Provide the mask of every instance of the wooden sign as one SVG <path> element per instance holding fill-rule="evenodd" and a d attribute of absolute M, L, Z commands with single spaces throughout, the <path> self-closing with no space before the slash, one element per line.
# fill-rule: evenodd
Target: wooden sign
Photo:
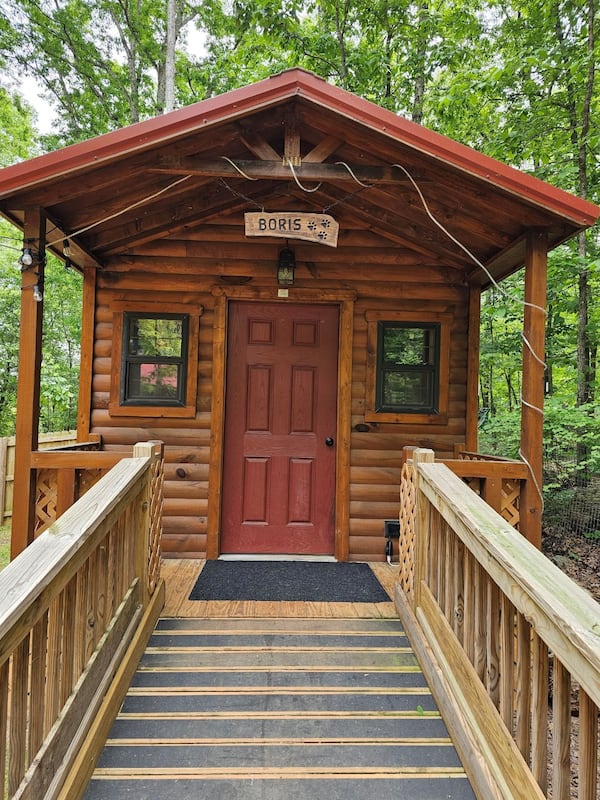
<path fill-rule="evenodd" d="M 299 239 L 312 241 L 336 248 L 339 230 L 339 224 L 331 215 L 300 212 L 277 212 L 273 213 L 255 212 L 246 212 L 244 216 L 245 220 L 245 235 L 251 237 L 276 237 L 290 239 Z"/>

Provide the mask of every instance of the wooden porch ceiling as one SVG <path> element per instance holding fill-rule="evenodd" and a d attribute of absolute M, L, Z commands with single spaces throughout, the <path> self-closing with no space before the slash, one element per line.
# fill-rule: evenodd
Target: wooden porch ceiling
<path fill-rule="evenodd" d="M 47 243 L 61 256 L 64 238 L 69 240 L 72 262 L 82 268 L 92 265 L 118 267 L 160 258 L 175 266 L 179 258 L 201 269 L 218 258 L 225 262 L 239 260 L 244 211 L 328 211 L 340 222 L 339 249 L 352 270 L 360 270 L 383 243 L 397 251 L 397 265 L 413 264 L 448 268 L 452 282 L 472 281 L 486 286 L 490 277 L 477 263 L 482 262 L 496 280 L 522 266 L 525 233 L 534 227 L 545 230 L 552 247 L 594 222 L 599 212 L 595 207 L 532 179 L 329 85 L 309 73 L 296 70 L 163 117 L 134 126 L 0 172 L 0 212 L 22 227 L 26 209 L 41 205 L 47 216 Z M 296 259 L 326 263 L 325 247 L 303 242 Z M 238 247 L 228 243 L 237 230 Z M 205 242 L 202 248 L 187 244 L 196 240 Z"/>

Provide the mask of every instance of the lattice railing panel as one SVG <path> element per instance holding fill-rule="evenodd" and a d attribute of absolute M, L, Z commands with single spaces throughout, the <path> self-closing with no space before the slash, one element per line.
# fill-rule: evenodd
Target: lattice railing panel
<path fill-rule="evenodd" d="M 504 479 L 502 487 L 501 514 L 503 518 L 518 530 L 520 518 L 520 506 L 521 484 L 519 480 Z"/>
<path fill-rule="evenodd" d="M 400 512 L 399 517 L 400 527 L 399 550 L 399 582 L 402 589 L 407 595 L 412 595 L 414 584 L 414 558 L 415 538 L 416 490 L 415 482 L 416 474 L 413 464 L 407 461 L 402 465 L 400 487 Z"/>
<path fill-rule="evenodd" d="M 79 497 L 83 496 L 89 489 L 99 481 L 101 477 L 105 474 L 106 470 L 96 469 L 79 470 L 78 490 L 77 495 Z"/>
<path fill-rule="evenodd" d="M 36 537 L 49 527 L 56 519 L 57 513 L 57 474 L 55 469 L 44 469 L 38 471 L 36 484 L 35 517 L 34 536 Z"/>
<path fill-rule="evenodd" d="M 160 579 L 161 546 L 162 526 L 163 488 L 164 470 L 164 459 L 160 458 L 153 463 L 151 469 L 150 508 L 150 524 L 148 554 L 148 585 L 149 595 L 153 594 Z"/>

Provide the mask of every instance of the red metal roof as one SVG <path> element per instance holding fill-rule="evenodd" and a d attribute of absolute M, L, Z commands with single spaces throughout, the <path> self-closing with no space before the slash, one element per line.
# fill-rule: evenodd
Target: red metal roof
<path fill-rule="evenodd" d="M 26 209 L 40 205 L 46 215 L 49 247 L 61 256 L 63 238 L 69 237 L 72 262 L 80 267 L 107 266 L 116 259 L 162 255 L 166 240 L 180 241 L 182 235 L 218 217 L 223 220 L 257 205 L 313 210 L 336 206 L 344 215 L 345 230 L 358 229 L 388 241 L 399 252 L 418 254 L 421 262 L 464 271 L 461 279 L 487 286 L 523 265 L 527 231 L 544 230 L 551 248 L 593 224 L 600 214 L 597 206 L 510 167 L 335 86 L 305 70 L 291 69 L 259 82 L 0 170 L 0 213 L 22 228 Z M 282 154 L 293 137 L 287 129 L 295 118 L 301 166 L 309 180 L 319 166 L 324 177 L 317 194 L 301 193 L 287 170 L 282 174 Z M 359 196 L 347 191 L 353 183 L 336 165 L 348 163 L 377 179 Z M 225 161 L 261 165 L 259 181 L 252 184 L 222 168 Z M 423 202 L 394 164 L 416 177 L 438 220 L 445 220 L 450 230 L 434 225 Z M 237 198 L 222 187 L 225 176 L 242 190 Z"/>
<path fill-rule="evenodd" d="M 586 227 L 593 224 L 600 214 L 600 208 L 588 202 L 393 113 L 331 84 L 309 72 L 295 68 L 248 86 L 225 93 L 158 117 L 138 123 L 0 170 L 0 198 L 47 180 L 66 175 L 84 167 L 142 151 L 212 124 L 239 117 L 296 95 L 338 113 L 388 137 L 496 187 L 501 188 L 565 218 L 579 226 Z"/>

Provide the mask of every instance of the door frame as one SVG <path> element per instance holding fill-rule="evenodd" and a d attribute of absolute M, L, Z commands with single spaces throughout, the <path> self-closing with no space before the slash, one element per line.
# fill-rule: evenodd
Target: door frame
<path fill-rule="evenodd" d="M 209 491 L 207 517 L 207 535 L 206 552 L 208 560 L 217 558 L 220 553 L 220 540 L 222 489 L 224 477 L 223 462 L 224 453 L 227 337 L 229 301 L 268 302 L 339 305 L 339 313 L 336 445 L 334 547 L 334 557 L 339 561 L 347 561 L 349 552 L 349 490 L 352 381 L 352 343 L 353 337 L 355 292 L 346 290 L 324 289 L 292 289 L 287 299 L 279 297 L 277 288 L 260 288 L 241 286 L 213 287 L 212 292 L 215 298 L 213 337 L 211 425 L 209 466 Z"/>

